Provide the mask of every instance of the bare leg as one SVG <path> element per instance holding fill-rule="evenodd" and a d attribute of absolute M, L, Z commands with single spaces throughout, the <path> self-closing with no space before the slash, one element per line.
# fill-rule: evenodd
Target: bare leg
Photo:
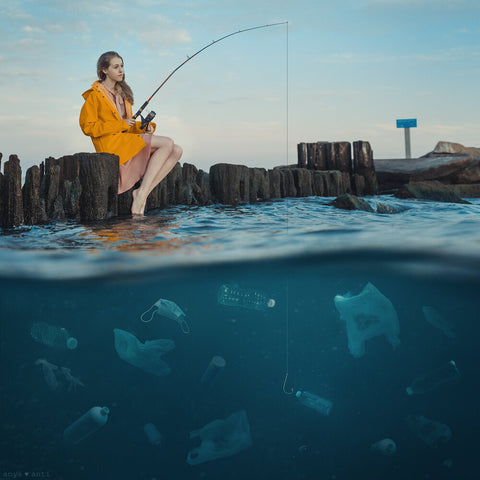
<path fill-rule="evenodd" d="M 153 136 L 151 145 L 153 152 L 150 158 L 140 187 L 132 192 L 133 196 L 133 201 L 131 210 L 133 214 L 143 215 L 148 195 L 173 168 L 180 158 L 182 154 L 182 149 L 174 144 L 173 140 L 167 137 Z"/>

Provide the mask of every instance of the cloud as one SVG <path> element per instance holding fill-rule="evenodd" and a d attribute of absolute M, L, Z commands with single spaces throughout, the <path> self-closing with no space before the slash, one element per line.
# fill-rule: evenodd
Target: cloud
<path fill-rule="evenodd" d="M 453 2 L 450 0 L 369 0 L 366 5 L 367 8 L 372 7 L 415 7 L 413 8 L 432 7 L 439 8 L 443 7 L 450 10 L 455 9 L 463 9 L 467 7 L 471 8 L 478 6 L 476 0 L 457 0 Z"/>
<path fill-rule="evenodd" d="M 140 40 L 149 48 L 155 50 L 160 46 L 184 45 L 191 42 L 191 37 L 185 29 L 166 28 L 158 26 L 147 30 L 143 30 L 139 35 Z"/>

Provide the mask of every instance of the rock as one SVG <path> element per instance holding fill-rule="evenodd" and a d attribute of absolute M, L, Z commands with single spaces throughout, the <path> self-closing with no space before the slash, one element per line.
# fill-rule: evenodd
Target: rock
<path fill-rule="evenodd" d="M 465 154 L 475 156 L 480 156 L 480 148 L 470 147 L 466 147 L 458 143 L 443 141 L 439 141 L 435 147 L 433 151 L 423 157 L 428 157 L 438 155 L 458 155 Z"/>
<path fill-rule="evenodd" d="M 387 205 L 383 203 L 378 203 L 374 206 L 376 213 L 381 214 L 396 214 L 408 210 L 408 208 L 403 206 L 397 206 Z"/>
<path fill-rule="evenodd" d="M 480 148 L 466 147 L 454 142 L 438 142 L 433 151 L 417 159 L 391 159 L 387 160 L 375 159 L 375 165 L 381 193 L 392 191 L 411 181 L 438 180 L 445 184 L 459 184 L 480 183 Z"/>
<path fill-rule="evenodd" d="M 347 210 L 360 210 L 368 212 L 375 212 L 368 202 L 362 199 L 350 194 L 345 194 L 338 197 L 327 205 L 335 206 L 337 208 Z"/>
<path fill-rule="evenodd" d="M 455 179 L 459 179 L 459 174 L 466 171 L 468 177 L 468 170 L 472 168 L 476 170 L 479 166 L 479 160 L 471 156 L 467 155 L 447 156 L 425 157 L 415 159 L 403 159 L 375 160 L 376 173 L 379 184 L 380 192 L 387 192 L 400 187 L 404 184 L 413 181 L 441 180 L 444 183 L 455 183 Z M 474 183 L 472 182 L 460 182 L 463 183 Z"/>
<path fill-rule="evenodd" d="M 422 181 L 420 182 L 410 182 L 398 191 L 395 196 L 402 199 L 413 198 L 427 200 L 432 200 L 440 202 L 468 204 L 471 203 L 462 199 L 448 186 L 438 181 Z"/>
<path fill-rule="evenodd" d="M 475 184 L 461 184 L 449 185 L 449 188 L 456 193 L 459 197 L 464 198 L 480 198 L 480 182 Z"/>
<path fill-rule="evenodd" d="M 349 194 L 345 194 L 339 197 L 338 197 L 332 202 L 328 204 L 344 210 L 359 210 L 368 212 L 372 213 L 385 214 L 394 214 L 402 212 L 408 209 L 405 207 L 393 206 L 379 203 L 372 205 L 365 200 L 354 195 Z"/>

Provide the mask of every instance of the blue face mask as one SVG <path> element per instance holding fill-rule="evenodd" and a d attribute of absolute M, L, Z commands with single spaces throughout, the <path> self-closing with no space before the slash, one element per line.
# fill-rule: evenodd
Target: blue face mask
<path fill-rule="evenodd" d="M 160 299 L 152 305 L 148 310 L 142 313 L 141 318 L 142 322 L 147 323 L 151 321 L 156 313 L 163 316 L 173 320 L 177 322 L 184 333 L 186 334 L 190 333 L 190 328 L 188 324 L 185 319 L 185 314 L 178 305 L 171 301 L 164 299 Z"/>

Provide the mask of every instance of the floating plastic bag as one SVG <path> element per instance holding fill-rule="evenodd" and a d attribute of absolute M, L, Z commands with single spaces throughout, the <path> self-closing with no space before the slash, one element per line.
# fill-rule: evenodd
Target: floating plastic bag
<path fill-rule="evenodd" d="M 153 316 L 157 313 L 175 321 L 179 324 L 183 332 L 186 334 L 190 333 L 190 328 L 188 324 L 185 319 L 185 313 L 181 310 L 179 306 L 173 302 L 169 300 L 164 299 L 160 299 L 152 305 L 149 309 L 142 313 L 141 317 L 140 317 L 143 322 L 146 323 L 150 322 L 153 318 Z M 150 313 L 149 317 L 145 316 Z"/>
<path fill-rule="evenodd" d="M 55 365 L 42 358 L 40 358 L 35 361 L 35 365 L 41 365 L 44 379 L 48 386 L 53 390 L 57 390 L 59 384 L 56 376 L 54 371 L 58 371 L 58 366 Z"/>
<path fill-rule="evenodd" d="M 364 355 L 365 351 L 365 341 L 374 337 L 384 335 L 394 348 L 400 344 L 399 336 L 399 323 L 397 314 L 392 304 L 374 285 L 369 282 L 358 296 L 351 296 L 349 293 L 343 296 L 339 295 L 335 295 L 334 302 L 342 320 L 346 322 L 348 341 L 348 347 L 351 354 L 355 357 L 360 357 Z"/>
<path fill-rule="evenodd" d="M 115 348 L 120 358 L 126 362 L 149 373 L 159 376 L 163 376 L 168 375 L 171 371 L 170 367 L 162 360 L 161 356 L 170 351 L 176 346 L 171 339 L 163 339 L 141 342 L 132 334 L 120 329 L 114 329 L 114 340 Z"/>
<path fill-rule="evenodd" d="M 251 446 L 252 442 L 250 432 L 250 428 L 246 412 L 242 410 L 232 414 L 224 420 L 215 420 L 209 423 L 202 428 L 191 432 L 190 438 L 200 437 L 201 441 L 200 446 L 190 451 L 187 457 L 187 463 L 191 465 L 197 465 L 209 461 L 230 456 L 235 454 Z"/>
<path fill-rule="evenodd" d="M 436 447 L 451 440 L 452 432 L 449 426 L 438 421 L 429 419 L 423 416 L 407 415 L 406 421 L 409 427 L 412 431 L 415 434 L 430 447 Z"/>

